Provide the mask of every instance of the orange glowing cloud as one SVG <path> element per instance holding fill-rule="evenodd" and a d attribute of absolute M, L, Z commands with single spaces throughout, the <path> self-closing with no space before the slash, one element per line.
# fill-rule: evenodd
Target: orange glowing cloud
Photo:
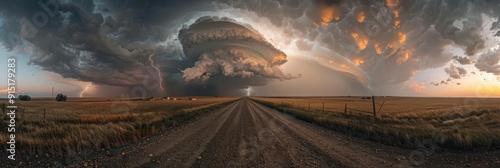
<path fill-rule="evenodd" d="M 400 32 L 398 32 L 398 41 L 400 45 L 404 43 L 406 40 L 406 35 L 407 37 L 406 33 Z"/>
<path fill-rule="evenodd" d="M 354 32 L 349 33 L 351 34 L 351 35 L 357 43 L 359 50 L 364 50 L 366 47 L 368 43 L 368 39 L 366 37 L 362 36 L 361 37 L 358 33 Z"/>
<path fill-rule="evenodd" d="M 360 58 L 355 58 L 354 60 L 353 58 L 353 63 L 357 66 L 358 66 L 364 63 L 364 60 Z"/>
<path fill-rule="evenodd" d="M 366 13 L 365 12 L 361 10 L 361 11 L 358 12 L 357 17 L 357 21 L 360 23 L 364 22 L 364 21 L 366 17 Z"/>
<path fill-rule="evenodd" d="M 336 20 L 340 20 L 341 16 L 340 14 L 340 10 L 337 6 L 333 5 L 329 6 L 324 6 L 320 7 L 321 23 L 323 26 L 327 26 L 329 23 L 335 19 Z"/>
<path fill-rule="evenodd" d="M 378 42 L 374 43 L 374 47 L 377 54 L 381 54 L 383 49 L 381 45 L 380 47 L 380 43 L 376 43 Z"/>
<path fill-rule="evenodd" d="M 406 33 L 400 32 L 399 31 L 396 35 L 395 39 L 392 40 L 394 41 L 389 42 L 387 46 L 387 47 L 391 48 L 395 48 L 394 47 L 402 45 L 406 40 L 407 36 Z"/>
<path fill-rule="evenodd" d="M 8 90 L 6 89 L 0 89 L 0 94 L 7 94 L 8 92 Z"/>
<path fill-rule="evenodd" d="M 406 49 L 402 51 L 401 52 L 398 56 L 397 60 L 396 58 L 396 63 L 400 64 L 409 60 L 409 59 L 413 54 L 415 50 L 416 49 Z"/>
<path fill-rule="evenodd" d="M 399 4 L 399 0 L 386 0 L 385 3 L 386 1 L 386 6 L 390 8 L 397 7 Z"/>
<path fill-rule="evenodd" d="M 386 6 L 390 9 L 392 10 L 393 16 L 393 22 L 394 26 L 399 28 L 401 23 L 401 20 L 399 19 L 400 15 L 400 8 L 396 8 L 399 6 L 399 0 L 386 0 Z"/>
<path fill-rule="evenodd" d="M 400 26 L 400 22 L 399 18 L 395 18 L 394 21 L 394 26 L 399 28 Z"/>
<path fill-rule="evenodd" d="M 273 58 L 272 63 L 274 64 L 278 63 L 279 64 L 283 63 L 283 61 L 286 61 L 286 55 L 282 53 Z"/>
<path fill-rule="evenodd" d="M 393 14 L 394 18 L 399 18 L 399 10 L 393 10 Z"/>

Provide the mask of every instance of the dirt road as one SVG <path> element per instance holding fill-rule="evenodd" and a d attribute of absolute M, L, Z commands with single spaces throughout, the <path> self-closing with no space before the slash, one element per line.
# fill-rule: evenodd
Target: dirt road
<path fill-rule="evenodd" d="M 175 128 L 169 131 L 141 142 L 114 150 L 111 154 L 99 156 L 84 163 L 96 164 L 100 167 L 411 167 L 415 166 L 428 167 L 457 167 L 455 166 L 489 167 L 500 164 L 498 157 L 498 152 L 489 152 L 469 154 L 451 153 L 438 153 L 433 150 L 406 150 L 340 134 L 335 132 L 288 116 L 246 98 L 243 98 L 231 104 L 184 126 Z"/>
<path fill-rule="evenodd" d="M 396 158 L 367 147 L 371 143 L 365 144 L 361 143 L 353 144 L 351 139 L 334 134 L 332 131 L 289 117 L 248 99 L 243 98 L 194 122 L 173 131 L 163 136 L 152 139 L 150 143 L 144 144 L 125 152 L 123 156 L 110 157 L 99 159 L 99 164 L 105 167 L 232 167 L 369 167 L 394 167 L 398 165 Z"/>

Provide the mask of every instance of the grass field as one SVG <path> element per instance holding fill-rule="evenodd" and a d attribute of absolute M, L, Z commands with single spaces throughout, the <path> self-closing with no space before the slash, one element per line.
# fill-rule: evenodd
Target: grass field
<path fill-rule="evenodd" d="M 462 98 L 416 98 L 394 97 L 376 97 L 376 111 L 380 110 L 376 115 L 378 119 L 374 120 L 372 100 L 359 97 L 335 97 L 331 98 L 323 97 L 316 98 L 312 97 L 286 97 L 282 98 L 262 97 L 254 97 L 253 99 L 303 120 L 316 123 L 342 132 L 387 144 L 409 148 L 420 148 L 425 141 L 427 146 L 431 145 L 437 147 L 455 150 L 487 150 L 500 148 L 500 99 Z"/>
<path fill-rule="evenodd" d="M 197 97 L 196 101 L 187 100 L 187 97 L 180 100 L 164 100 L 134 101 L 122 99 L 94 98 L 71 98 L 66 102 L 57 102 L 51 99 L 34 99 L 30 101 L 17 101 L 19 108 L 16 115 L 16 149 L 33 155 L 37 154 L 58 155 L 73 155 L 83 150 L 99 150 L 120 146 L 128 142 L 136 141 L 145 136 L 155 134 L 164 129 L 190 120 L 206 112 L 222 106 L 236 99 L 236 97 Z M 7 115 L 0 115 L 0 130 L 7 130 Z M 0 142 L 8 142 L 7 134 L 0 134 Z M 1 150 L 6 150 L 5 143 Z M 8 102 L 3 100 L 0 105 Z"/>

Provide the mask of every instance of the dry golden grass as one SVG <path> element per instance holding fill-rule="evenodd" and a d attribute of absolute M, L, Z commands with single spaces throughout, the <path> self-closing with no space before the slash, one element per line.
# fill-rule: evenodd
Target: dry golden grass
<path fill-rule="evenodd" d="M 415 142 L 430 139 L 438 146 L 451 149 L 495 149 L 500 148 L 500 99 L 462 98 L 428 98 L 376 97 L 376 111 L 385 99 L 385 103 L 377 117 L 376 124 L 373 120 L 372 100 L 358 97 L 310 98 L 280 98 L 258 97 L 253 98 L 275 109 L 282 109 L 298 118 L 317 123 L 340 131 L 385 143 L 412 148 L 416 146 Z M 345 103 L 348 108 L 357 109 L 344 111 Z M 326 104 L 323 112 L 323 102 Z"/>
<path fill-rule="evenodd" d="M 57 102 L 51 99 L 34 99 L 31 101 L 18 101 L 18 110 L 16 116 L 16 142 L 18 146 L 18 150 L 32 154 L 67 155 L 72 155 L 84 150 L 97 150 L 106 149 L 119 146 L 131 141 L 136 141 L 147 135 L 156 134 L 160 131 L 168 127 L 190 120 L 203 113 L 215 108 L 219 107 L 223 104 L 238 98 L 235 97 L 198 97 L 197 101 L 191 101 L 186 98 L 180 98 L 183 100 L 167 100 L 133 101 L 119 99 L 89 98 L 80 99 L 76 98 L 72 98 L 65 102 Z M 7 130 L 6 114 L 0 117 L 3 122 L 0 123 L 0 129 Z M 8 138 L 6 134 L 0 134 L 0 142 L 7 142 Z M 6 145 L 2 145 L 2 150 L 6 149 Z M 7 102 L 1 101 L 0 104 Z M 44 117 L 44 108 L 45 110 L 45 120 Z"/>

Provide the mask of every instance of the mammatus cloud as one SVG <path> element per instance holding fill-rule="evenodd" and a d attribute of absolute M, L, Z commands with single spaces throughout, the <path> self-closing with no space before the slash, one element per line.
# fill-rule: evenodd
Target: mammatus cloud
<path fill-rule="evenodd" d="M 443 67 L 453 60 L 453 54 L 449 48 L 460 48 L 467 57 L 461 57 L 456 60 L 463 64 L 469 64 L 474 62 L 470 58 L 484 52 L 486 45 L 485 37 L 482 26 L 486 23 L 484 16 L 496 18 L 500 15 L 497 1 L 436 1 L 432 0 L 416 1 L 401 1 L 397 0 L 375 1 L 328 1 L 324 0 L 312 1 L 285 1 L 263 0 L 258 3 L 251 1 L 239 1 L 219 0 L 239 9 L 254 11 L 258 16 L 269 18 L 274 25 L 284 28 L 293 28 L 294 30 L 285 30 L 284 34 L 301 40 L 294 41 L 299 50 L 315 49 L 302 45 L 306 42 L 329 49 L 332 53 L 331 57 L 341 56 L 350 60 L 369 77 L 369 85 L 375 88 L 387 84 L 402 83 L 409 80 L 416 72 L 428 69 Z M 497 32 L 500 28 L 497 21 L 491 27 L 491 31 Z M 363 60 L 362 64 L 357 63 L 359 59 Z M 270 8 L 274 10 L 266 10 Z M 490 29 L 489 25 L 485 25 Z"/>
<path fill-rule="evenodd" d="M 193 24 L 180 30 L 179 37 L 184 53 L 188 59 L 196 61 L 193 67 L 182 70 L 182 78 L 187 82 L 207 82 L 212 76 L 221 75 L 228 77 L 234 77 L 243 79 L 258 76 L 264 79 L 270 79 L 287 80 L 295 78 L 290 74 L 284 73 L 280 66 L 286 63 L 286 54 L 276 48 L 269 43 L 257 32 L 250 27 L 248 28 L 235 22 L 228 18 L 206 17 L 202 17 Z"/>

